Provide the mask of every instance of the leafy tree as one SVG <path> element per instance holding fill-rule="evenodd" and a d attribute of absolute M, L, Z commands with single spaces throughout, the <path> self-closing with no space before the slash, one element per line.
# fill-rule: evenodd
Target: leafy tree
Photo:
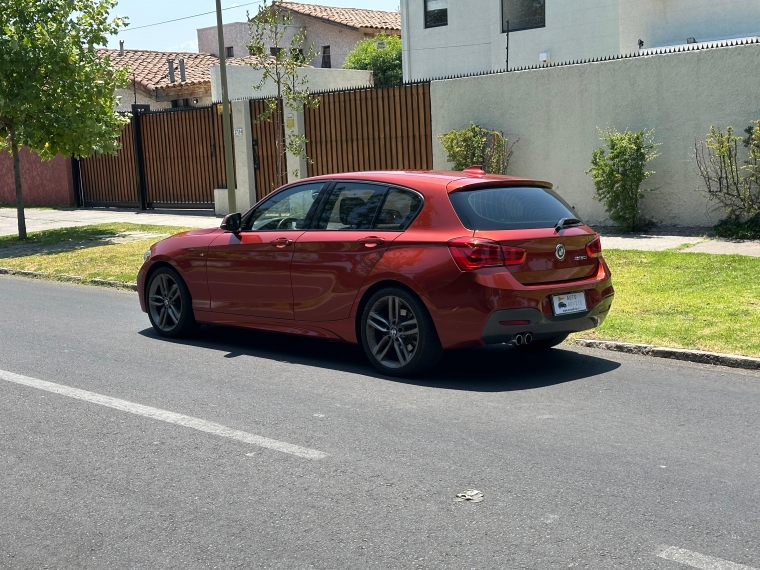
<path fill-rule="evenodd" d="M 259 90 L 271 81 L 277 86 L 277 96 L 268 98 L 266 111 L 258 116 L 257 121 L 273 121 L 280 127 L 276 129 L 277 183 L 281 187 L 286 181 L 286 173 L 283 166 L 287 152 L 299 157 L 304 157 L 307 140 L 303 135 L 290 134 L 286 139 L 282 126 L 285 109 L 289 109 L 294 112 L 301 112 L 306 107 L 316 107 L 319 103 L 319 98 L 312 96 L 308 84 L 308 77 L 298 70 L 304 67 L 304 62 L 313 60 L 316 56 L 312 44 L 304 49 L 306 33 L 303 28 L 298 29 L 289 42 L 284 39 L 292 23 L 292 16 L 288 10 L 279 9 L 277 0 L 268 5 L 265 1 L 259 8 L 258 13 L 249 19 L 251 41 L 248 47 L 250 54 L 256 58 L 248 63 L 252 68 L 264 71 L 260 83 L 253 88 Z"/>
<path fill-rule="evenodd" d="M 98 58 L 95 47 L 107 44 L 107 37 L 128 24 L 121 18 L 109 19 L 109 12 L 116 4 L 116 0 L 3 0 L 0 16 L 0 149 L 8 149 L 13 156 L 19 239 L 27 239 L 18 152 L 20 146 L 25 145 L 46 161 L 58 154 L 85 157 L 95 152 L 104 153 L 116 152 L 118 145 L 116 140 L 127 120 L 115 112 L 114 90 L 126 83 L 127 73 L 126 69 L 116 69 L 108 58 Z"/>
<path fill-rule="evenodd" d="M 607 144 L 607 148 L 601 148 L 593 151 L 591 163 L 592 167 L 585 172 L 591 175 L 596 189 L 594 198 L 604 203 L 611 220 L 625 232 L 629 232 L 640 227 L 644 222 L 641 211 L 641 203 L 645 191 L 641 189 L 641 184 L 656 172 L 646 170 L 647 163 L 660 155 L 655 151 L 659 144 L 654 143 L 654 131 L 620 132 L 612 128 L 605 130 L 599 129 L 600 137 Z"/>
<path fill-rule="evenodd" d="M 402 42 L 399 36 L 381 33 L 374 37 L 361 40 L 348 55 L 343 65 L 343 69 L 354 69 L 369 70 L 373 72 L 375 85 L 380 87 L 397 85 L 403 82 L 402 65 Z"/>
<path fill-rule="evenodd" d="M 468 128 L 460 130 L 452 130 L 445 134 L 437 136 L 447 153 L 447 161 L 452 163 L 454 171 L 459 171 L 475 165 L 481 165 L 486 173 L 505 175 L 508 169 L 514 146 L 519 140 L 511 144 L 501 131 L 492 131 L 478 125 L 472 124 Z"/>

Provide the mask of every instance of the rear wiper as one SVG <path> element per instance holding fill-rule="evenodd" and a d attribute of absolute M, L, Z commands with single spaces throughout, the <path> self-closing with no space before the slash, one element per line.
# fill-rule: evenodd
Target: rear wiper
<path fill-rule="evenodd" d="M 558 223 L 554 226 L 555 233 L 559 233 L 561 229 L 576 226 L 584 224 L 582 221 L 576 218 L 569 217 L 560 219 Z"/>

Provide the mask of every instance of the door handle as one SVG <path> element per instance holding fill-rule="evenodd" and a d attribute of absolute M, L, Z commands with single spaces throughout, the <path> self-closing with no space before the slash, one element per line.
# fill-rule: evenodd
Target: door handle
<path fill-rule="evenodd" d="M 284 248 L 289 246 L 293 244 L 293 241 L 287 238 L 282 237 L 284 238 L 280 238 L 270 241 L 269 243 L 279 248 Z"/>
<path fill-rule="evenodd" d="M 366 246 L 367 247 L 373 247 L 381 245 L 385 242 L 385 239 L 379 237 L 372 236 L 363 238 L 357 240 L 357 242 Z"/>

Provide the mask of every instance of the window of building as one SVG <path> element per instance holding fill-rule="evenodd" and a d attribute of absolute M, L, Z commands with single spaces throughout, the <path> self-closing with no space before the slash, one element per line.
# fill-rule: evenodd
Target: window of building
<path fill-rule="evenodd" d="M 331 68 L 331 59 L 330 46 L 322 46 L 322 63 L 321 68 Z"/>
<path fill-rule="evenodd" d="M 507 22 L 509 22 L 509 32 L 536 28 L 545 27 L 545 0 L 502 0 L 502 31 L 507 32 Z"/>
<path fill-rule="evenodd" d="M 425 28 L 444 26 L 448 24 L 448 19 L 447 8 L 448 0 L 424 0 L 425 4 Z"/>
<path fill-rule="evenodd" d="M 291 48 L 291 53 L 294 60 L 295 61 L 299 62 L 303 62 L 305 58 L 304 52 L 303 49 L 299 49 L 293 48 L 292 50 Z"/>
<path fill-rule="evenodd" d="M 277 47 L 270 47 L 270 54 L 274 57 L 278 57 L 282 49 L 283 48 Z"/>
<path fill-rule="evenodd" d="M 226 52 L 226 56 L 227 58 L 231 58 L 234 57 L 234 48 L 231 46 L 229 46 L 225 48 Z"/>
<path fill-rule="evenodd" d="M 188 98 L 184 98 L 182 99 L 172 100 L 171 103 L 171 107 L 173 108 L 177 108 L 186 107 L 190 106 Z"/>

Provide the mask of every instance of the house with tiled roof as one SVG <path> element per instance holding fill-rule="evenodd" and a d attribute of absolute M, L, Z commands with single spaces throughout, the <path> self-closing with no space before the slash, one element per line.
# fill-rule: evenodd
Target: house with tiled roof
<path fill-rule="evenodd" d="M 305 63 L 317 68 L 341 68 L 347 55 L 359 41 L 367 37 L 373 37 L 382 32 L 395 35 L 401 35 L 401 20 L 399 12 L 395 12 L 357 8 L 345 8 L 283 1 L 278 3 L 281 9 L 289 11 L 292 19 L 291 29 L 286 32 L 283 42 L 289 43 L 293 35 L 302 28 L 306 31 L 305 45 L 313 45 L 318 55 L 313 61 Z M 224 25 L 225 48 L 227 57 L 239 57 L 248 55 L 247 46 L 250 42 L 251 35 L 248 22 L 235 22 Z M 197 29 L 199 51 L 218 55 L 218 40 L 216 27 Z"/>
<path fill-rule="evenodd" d="M 130 111 L 132 104 L 150 105 L 152 109 L 208 105 L 212 103 L 211 90 L 211 67 L 220 63 L 218 57 L 204 53 L 180 52 L 166 52 L 143 50 L 109 49 L 97 49 L 100 57 L 109 57 L 115 66 L 120 67 L 127 66 L 130 71 L 128 88 L 117 90 L 116 95 L 122 98 L 117 109 L 121 111 Z M 249 58 L 233 58 L 226 61 L 230 65 L 245 65 Z"/>

